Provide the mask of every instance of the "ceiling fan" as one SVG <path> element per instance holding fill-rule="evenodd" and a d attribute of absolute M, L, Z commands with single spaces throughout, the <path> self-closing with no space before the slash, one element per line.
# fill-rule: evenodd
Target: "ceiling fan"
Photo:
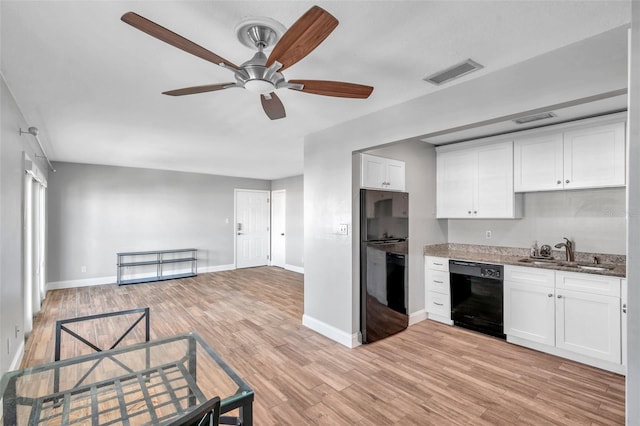
<path fill-rule="evenodd" d="M 277 89 L 286 88 L 318 95 L 352 98 L 368 98 L 374 88 L 370 86 L 336 81 L 314 80 L 286 80 L 281 72 L 301 60 L 322 43 L 338 25 L 338 20 L 325 10 L 314 5 L 285 32 L 283 27 L 275 21 L 264 18 L 251 20 L 237 28 L 239 39 L 245 44 L 257 49 L 257 53 L 249 60 L 238 66 L 189 40 L 133 12 L 127 12 L 120 19 L 126 23 L 152 36 L 173 46 L 232 71 L 235 75 L 235 82 L 190 87 L 163 92 L 165 95 L 178 96 L 216 91 L 231 88 L 243 88 L 260 95 L 263 108 L 267 116 L 272 120 L 284 118 L 286 114 L 283 104 L 275 93 Z M 263 52 L 272 45 L 273 49 L 268 57 Z"/>

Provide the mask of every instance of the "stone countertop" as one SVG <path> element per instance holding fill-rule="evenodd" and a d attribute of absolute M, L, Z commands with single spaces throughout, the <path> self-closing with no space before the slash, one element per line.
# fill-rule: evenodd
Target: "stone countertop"
<path fill-rule="evenodd" d="M 424 246 L 424 255 L 452 259 L 530 267 L 537 268 L 602 275 L 626 278 L 626 256 L 606 254 L 575 252 L 576 262 L 592 263 L 596 256 L 602 264 L 614 265 L 614 269 L 602 271 L 580 269 L 568 265 L 552 264 L 535 264 L 522 262 L 519 260 L 529 257 L 529 249 L 504 247 L 461 244 L 437 244 Z M 553 251 L 552 256 L 561 261 L 566 258 L 563 251 Z"/>

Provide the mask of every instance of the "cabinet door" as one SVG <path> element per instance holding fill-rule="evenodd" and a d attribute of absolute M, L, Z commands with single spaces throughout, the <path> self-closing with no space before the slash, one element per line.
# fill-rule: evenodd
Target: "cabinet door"
<path fill-rule="evenodd" d="M 563 133 L 556 133 L 517 139 L 514 142 L 514 192 L 520 192 L 555 190 L 563 189 Z"/>
<path fill-rule="evenodd" d="M 620 298 L 565 290 L 556 290 L 556 347 L 591 357 L 615 363 L 621 363 L 621 335 L 620 312 Z"/>
<path fill-rule="evenodd" d="M 627 280 L 622 278 L 621 283 L 622 290 L 621 295 L 622 310 L 621 308 L 621 347 L 622 365 L 627 366 Z"/>
<path fill-rule="evenodd" d="M 510 282 L 506 281 L 504 285 L 504 331 L 506 335 L 512 336 L 552 346 L 555 344 L 555 323 L 554 319 L 555 313 L 554 292 L 553 288 L 549 288 L 533 286 L 527 283 Z"/>
<path fill-rule="evenodd" d="M 477 157 L 475 151 L 467 150 L 461 150 L 457 151 L 441 152 L 437 154 L 437 218 L 468 218 L 473 217 L 474 208 L 473 205 L 473 188 L 475 180 L 476 170 L 475 160 Z"/>
<path fill-rule="evenodd" d="M 391 159 L 387 159 L 386 172 L 386 183 L 385 188 L 390 190 L 403 191 L 405 190 L 405 162 Z"/>
<path fill-rule="evenodd" d="M 477 178 L 474 193 L 474 217 L 483 218 L 514 218 L 513 164 L 513 143 L 510 141 L 501 143 L 484 146 L 477 149 Z"/>
<path fill-rule="evenodd" d="M 614 186 L 625 186 L 625 123 L 620 123 L 587 128 L 564 133 L 564 188 L 569 189 Z"/>
<path fill-rule="evenodd" d="M 383 182 L 386 182 L 386 159 L 383 158 L 365 154 L 361 154 L 361 187 L 365 188 L 384 189 Z"/>

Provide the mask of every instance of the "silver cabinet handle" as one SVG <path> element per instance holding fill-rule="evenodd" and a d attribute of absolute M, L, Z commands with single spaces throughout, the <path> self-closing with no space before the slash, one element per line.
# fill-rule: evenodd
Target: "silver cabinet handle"
<path fill-rule="evenodd" d="M 443 284 L 443 281 L 433 280 L 434 283 Z"/>
<path fill-rule="evenodd" d="M 557 295 L 557 298 L 560 299 L 562 298 L 562 295 Z"/>
<path fill-rule="evenodd" d="M 561 180 L 557 180 L 557 183 L 558 185 L 562 183 L 562 181 Z"/>
<path fill-rule="evenodd" d="M 570 179 L 569 181 L 568 179 L 564 182 L 568 184 L 569 182 L 570 184 Z"/>
<path fill-rule="evenodd" d="M 468 212 L 469 216 L 471 213 L 470 209 Z"/>
<path fill-rule="evenodd" d="M 474 211 L 473 214 L 477 214 L 477 211 Z"/>
<path fill-rule="evenodd" d="M 554 294 L 550 293 L 548 295 L 549 298 L 553 297 L 553 295 Z"/>
<path fill-rule="evenodd" d="M 625 304 L 627 303 L 623 304 L 622 308 L 622 312 L 625 313 L 627 313 L 627 304 Z"/>
<path fill-rule="evenodd" d="M 432 263 L 437 266 L 443 266 L 443 264 L 441 263 L 434 263 L 436 262 Z"/>
<path fill-rule="evenodd" d="M 443 304 L 442 303 L 434 302 L 435 305 L 439 306 L 443 306 Z"/>

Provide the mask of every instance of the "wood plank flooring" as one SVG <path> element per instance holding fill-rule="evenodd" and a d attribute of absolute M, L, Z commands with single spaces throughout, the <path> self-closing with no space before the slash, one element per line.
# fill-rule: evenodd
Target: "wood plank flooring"
<path fill-rule="evenodd" d="M 57 319 L 149 306 L 151 310 L 151 336 L 157 338 L 196 330 L 255 390 L 254 418 L 258 425 L 624 425 L 625 379 L 618 375 L 520 347 L 483 335 L 425 320 L 397 335 L 350 350 L 300 325 L 303 312 L 303 275 L 276 268 L 266 267 L 205 274 L 180 280 L 127 286 L 106 285 L 49 292 L 26 345 L 23 366 L 31 366 L 54 360 L 54 324 Z"/>

